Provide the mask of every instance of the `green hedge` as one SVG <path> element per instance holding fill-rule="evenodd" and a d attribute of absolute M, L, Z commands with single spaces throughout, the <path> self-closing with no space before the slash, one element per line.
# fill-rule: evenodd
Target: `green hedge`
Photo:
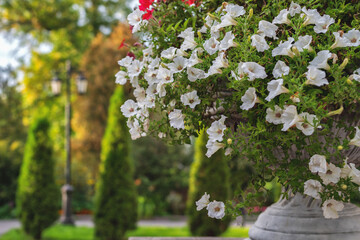
<path fill-rule="evenodd" d="M 117 87 L 110 101 L 108 122 L 102 144 L 100 174 L 100 179 L 97 188 L 94 219 L 95 221 L 95 238 L 103 240 L 120 240 L 124 237 L 127 230 L 134 229 L 137 219 L 137 199 L 133 176 L 133 160 L 131 159 L 130 148 L 129 130 L 126 125 L 126 118 L 121 114 L 120 107 L 124 101 L 123 87 Z"/>
<path fill-rule="evenodd" d="M 52 144 L 50 140 L 49 133 L 50 124 L 46 118 L 36 118 L 30 128 L 25 148 L 24 158 L 20 172 L 17 196 L 17 204 L 20 221 L 25 232 L 36 239 L 41 239 L 42 231 L 54 223 L 58 218 L 58 211 L 60 196 L 60 191 L 55 183 L 54 172 L 54 164 Z"/>
<path fill-rule="evenodd" d="M 194 161 L 191 167 L 189 185 L 189 193 L 187 207 L 187 213 L 189 217 L 188 223 L 191 233 L 196 236 L 217 236 L 226 231 L 230 222 L 230 218 L 226 217 L 221 220 L 215 219 L 208 217 L 206 208 L 200 211 L 196 210 L 195 202 L 200 199 L 202 195 L 206 192 L 210 195 L 210 201 L 216 200 L 219 201 L 224 201 L 229 199 L 230 195 L 230 185 L 229 178 L 230 174 L 226 159 L 222 150 L 217 151 L 213 156 L 209 158 L 204 155 L 207 151 L 206 144 L 208 140 L 207 134 L 204 130 L 195 141 L 195 150 Z"/>

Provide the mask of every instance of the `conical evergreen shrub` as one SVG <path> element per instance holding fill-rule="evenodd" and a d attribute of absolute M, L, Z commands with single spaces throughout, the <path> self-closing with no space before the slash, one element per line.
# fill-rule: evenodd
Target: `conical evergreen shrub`
<path fill-rule="evenodd" d="M 124 101 L 123 87 L 117 87 L 110 101 L 108 121 L 102 144 L 100 172 L 100 178 L 97 187 L 94 221 L 95 219 L 95 238 L 101 240 L 119 240 L 123 239 L 127 230 L 135 228 L 137 217 L 137 199 L 133 175 L 133 162 L 131 158 L 130 147 L 130 142 L 129 131 L 126 124 L 126 119 L 121 113 L 120 108 Z"/>
<path fill-rule="evenodd" d="M 207 151 L 206 144 L 208 140 L 207 133 L 203 131 L 196 140 L 195 147 L 194 161 L 191 167 L 189 185 L 189 193 L 187 205 L 188 223 L 191 233 L 196 236 L 217 236 L 224 232 L 228 227 L 230 222 L 230 218 L 226 217 L 221 220 L 208 217 L 206 208 L 200 211 L 196 210 L 195 202 L 199 200 L 206 191 L 210 196 L 210 201 L 216 200 L 219 201 L 224 201 L 229 199 L 230 193 L 230 185 L 229 178 L 230 174 L 226 159 L 223 150 L 220 150 L 209 158 L 205 155 Z"/>
<path fill-rule="evenodd" d="M 46 118 L 37 118 L 30 127 L 24 153 L 24 157 L 19 178 L 17 197 L 17 206 L 22 227 L 26 233 L 36 239 L 41 239 L 42 231 L 54 223 L 59 217 L 58 212 L 60 197 L 60 189 L 55 185 L 54 170 L 54 164 L 52 144 L 50 140 L 49 133 L 50 124 Z"/>

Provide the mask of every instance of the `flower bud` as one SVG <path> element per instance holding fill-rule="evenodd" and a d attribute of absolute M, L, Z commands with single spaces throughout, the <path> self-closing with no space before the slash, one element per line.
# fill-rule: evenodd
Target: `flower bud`
<path fill-rule="evenodd" d="M 200 31 L 197 31 L 198 38 L 201 40 L 202 40 L 202 35 Z"/>
<path fill-rule="evenodd" d="M 347 190 L 347 185 L 346 184 L 342 184 L 341 187 L 343 190 Z"/>
<path fill-rule="evenodd" d="M 231 145 L 232 143 L 232 139 L 230 138 L 227 139 L 227 144 Z"/>
<path fill-rule="evenodd" d="M 353 83 L 351 79 L 349 78 L 347 78 L 346 83 L 350 85 L 354 84 Z"/>
<path fill-rule="evenodd" d="M 348 64 L 349 60 L 348 58 L 345 58 L 340 66 L 340 69 L 344 69 L 347 64 Z"/>
<path fill-rule="evenodd" d="M 343 146 L 341 145 L 340 145 L 336 148 L 340 151 L 343 150 Z"/>
<path fill-rule="evenodd" d="M 340 115 L 343 111 L 344 109 L 342 105 L 340 105 L 342 106 L 338 109 L 334 111 L 329 112 L 326 116 L 328 117 L 336 115 Z"/>
<path fill-rule="evenodd" d="M 252 7 L 249 11 L 249 15 L 248 18 L 250 19 L 253 15 L 253 9 Z"/>

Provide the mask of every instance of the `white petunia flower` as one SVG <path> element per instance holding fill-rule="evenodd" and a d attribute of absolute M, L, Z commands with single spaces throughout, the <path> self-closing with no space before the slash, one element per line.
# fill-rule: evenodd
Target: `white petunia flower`
<path fill-rule="evenodd" d="M 235 25 L 237 25 L 237 21 L 232 18 L 234 17 L 230 16 L 232 15 L 228 13 L 221 17 L 221 19 L 220 24 L 215 27 L 218 29 L 218 30 L 225 27 Z"/>
<path fill-rule="evenodd" d="M 246 76 L 245 72 L 243 71 L 241 67 L 243 63 L 241 61 L 238 65 L 236 72 L 236 73 L 233 71 L 231 71 L 231 73 L 232 77 L 236 80 L 240 80 Z"/>
<path fill-rule="evenodd" d="M 161 66 L 160 67 L 158 70 L 158 72 L 156 78 L 165 83 L 169 83 L 174 81 L 173 76 L 173 72 L 170 70 Z"/>
<path fill-rule="evenodd" d="M 225 215 L 225 207 L 224 203 L 220 201 L 215 201 L 215 200 L 211 202 L 207 205 L 208 215 L 209 217 L 218 219 L 222 219 Z"/>
<path fill-rule="evenodd" d="M 283 109 L 282 109 L 277 105 L 275 105 L 275 109 L 273 111 L 271 108 L 267 108 L 266 113 L 266 121 L 267 121 L 276 125 L 281 124 L 283 123 L 282 119 Z"/>
<path fill-rule="evenodd" d="M 209 136 L 209 141 L 220 141 L 220 143 L 223 139 L 224 131 L 226 128 L 225 121 L 226 117 L 222 115 L 220 119 L 212 123 L 210 128 L 206 129 L 208 130 L 206 131 Z"/>
<path fill-rule="evenodd" d="M 314 125 L 315 125 L 314 121 L 318 120 L 317 119 L 316 115 L 310 114 L 306 112 L 304 112 L 298 115 L 303 119 L 307 121 L 301 121 L 296 123 L 296 127 L 300 130 L 307 136 L 309 136 L 313 134 L 314 130 Z"/>
<path fill-rule="evenodd" d="M 219 41 L 216 40 L 216 38 L 212 37 L 211 38 L 205 41 L 204 45 L 203 45 L 205 50 L 211 55 L 212 55 L 218 51 L 219 49 L 219 43 L 220 45 Z"/>
<path fill-rule="evenodd" d="M 335 37 L 335 43 L 329 48 L 332 49 L 339 47 L 347 47 L 351 45 L 351 41 L 347 38 L 344 36 L 343 36 L 338 32 L 333 32 L 333 34 Z"/>
<path fill-rule="evenodd" d="M 355 70 L 353 74 L 351 76 L 350 74 L 350 78 L 349 76 L 350 80 L 354 80 L 360 82 L 360 68 L 356 70 Z"/>
<path fill-rule="evenodd" d="M 118 71 L 120 72 L 117 72 L 115 76 L 116 78 L 115 83 L 118 84 L 122 85 L 126 84 L 127 80 L 128 80 L 127 77 L 127 73 L 123 71 Z"/>
<path fill-rule="evenodd" d="M 326 173 L 328 169 L 328 165 L 325 156 L 316 154 L 310 158 L 309 167 L 310 171 L 313 173 Z"/>
<path fill-rule="evenodd" d="M 154 108 L 155 106 L 155 95 L 153 94 L 149 94 L 151 95 L 147 95 L 143 102 L 143 105 L 147 108 Z"/>
<path fill-rule="evenodd" d="M 296 13 L 297 14 L 301 13 L 301 6 L 299 4 L 292 2 L 291 3 L 291 4 L 289 8 L 289 12 L 290 16 L 294 17 Z"/>
<path fill-rule="evenodd" d="M 316 199 L 321 199 L 320 194 L 323 190 L 324 189 L 320 182 L 316 180 L 307 180 L 304 184 L 304 194 L 305 194 L 312 197 Z"/>
<path fill-rule="evenodd" d="M 275 78 L 280 78 L 284 75 L 288 75 L 290 71 L 290 69 L 283 61 L 279 60 L 275 65 L 275 66 L 272 73 Z"/>
<path fill-rule="evenodd" d="M 121 110 L 124 116 L 128 118 L 137 114 L 138 106 L 138 104 L 132 100 L 130 99 L 126 101 L 125 102 L 121 107 Z"/>
<path fill-rule="evenodd" d="M 127 16 L 127 19 L 130 25 L 134 26 L 141 23 L 142 21 L 142 15 L 146 12 L 141 11 L 138 9 L 135 10 Z"/>
<path fill-rule="evenodd" d="M 166 82 L 162 81 L 158 83 L 156 89 L 157 92 L 159 97 L 161 98 L 162 97 L 166 96 Z"/>
<path fill-rule="evenodd" d="M 328 15 L 324 15 L 319 19 L 318 20 L 315 25 L 314 30 L 317 33 L 326 33 L 330 25 L 334 23 L 336 21 Z"/>
<path fill-rule="evenodd" d="M 159 67 L 160 63 L 160 59 L 161 58 L 157 57 L 153 59 L 152 59 L 149 65 L 148 64 L 148 68 L 151 70 L 155 70 L 154 69 Z"/>
<path fill-rule="evenodd" d="M 267 88 L 268 92 L 269 90 L 269 94 L 265 99 L 265 100 L 270 101 L 277 96 L 283 93 L 288 93 L 289 91 L 288 89 L 283 86 L 283 79 L 276 79 L 278 80 L 273 80 L 269 82 L 268 81 Z"/>
<path fill-rule="evenodd" d="M 175 57 L 176 52 L 177 48 L 173 47 L 169 47 L 169 48 L 162 51 L 161 53 L 161 57 L 164 58 L 171 60 Z"/>
<path fill-rule="evenodd" d="M 126 56 L 126 57 L 118 61 L 118 63 L 119 65 L 127 68 L 129 66 L 130 66 L 133 60 L 133 58 L 129 56 Z"/>
<path fill-rule="evenodd" d="M 180 57 L 178 56 L 184 57 L 188 57 L 188 53 L 181 49 L 177 49 L 176 52 L 175 57 Z"/>
<path fill-rule="evenodd" d="M 184 120 L 185 116 L 182 114 L 181 110 L 177 109 L 174 109 L 173 111 L 169 113 L 170 126 L 171 126 L 177 129 L 183 129 L 185 128 L 184 124 Z"/>
<path fill-rule="evenodd" d="M 194 82 L 199 79 L 201 79 L 205 77 L 205 72 L 203 70 L 196 68 L 192 67 L 188 67 L 187 69 L 187 73 L 189 81 Z"/>
<path fill-rule="evenodd" d="M 333 199 L 329 199 L 324 202 L 322 207 L 323 211 L 323 214 L 325 218 L 330 219 L 335 219 L 339 217 L 338 212 L 343 210 L 344 206 L 344 205 L 341 201 L 337 201 Z"/>
<path fill-rule="evenodd" d="M 188 59 L 185 58 L 181 56 L 179 56 L 174 58 L 172 63 L 168 64 L 169 69 L 174 73 L 178 73 L 184 70 L 187 66 Z"/>
<path fill-rule="evenodd" d="M 184 40 L 184 41 L 180 47 L 181 50 L 184 51 L 191 49 L 192 50 L 197 47 L 197 43 L 195 41 L 194 37 L 186 37 Z"/>
<path fill-rule="evenodd" d="M 233 33 L 230 31 L 231 32 L 227 32 L 224 37 L 222 41 L 220 42 L 219 46 L 219 50 L 221 51 L 225 51 L 229 48 L 231 47 L 235 47 L 238 45 L 233 41 L 235 37 Z"/>
<path fill-rule="evenodd" d="M 243 6 L 241 6 L 234 4 L 228 3 L 230 4 L 227 4 L 224 10 L 225 11 L 229 14 L 230 14 L 230 16 L 234 18 L 244 15 L 246 12 Z"/>
<path fill-rule="evenodd" d="M 309 79 L 304 83 L 308 84 L 318 86 L 326 85 L 329 84 L 328 80 L 324 77 L 326 77 L 326 73 L 324 71 L 320 70 L 314 66 L 310 66 L 309 65 L 308 70 L 305 74 L 306 74 L 306 78 Z"/>
<path fill-rule="evenodd" d="M 321 50 L 323 51 L 318 52 L 316 57 L 309 63 L 310 65 L 315 67 L 321 69 L 329 70 L 330 68 L 330 67 L 327 62 L 328 60 L 332 55 L 330 51 L 328 50 Z"/>
<path fill-rule="evenodd" d="M 217 142 L 218 141 L 208 141 L 206 145 L 207 150 L 208 149 L 205 155 L 209 158 L 217 151 L 220 149 L 225 147 L 225 144 Z"/>
<path fill-rule="evenodd" d="M 128 125 L 130 135 L 132 140 L 135 140 L 141 137 L 142 135 L 142 130 L 140 125 L 137 119 L 133 120 L 129 118 L 127 122 L 127 127 Z"/>
<path fill-rule="evenodd" d="M 210 201 L 209 202 L 210 196 L 210 195 L 205 192 L 203 196 L 197 201 L 196 202 L 196 206 L 197 206 L 196 210 L 199 211 L 203 209 L 204 208 L 206 208 Z"/>
<path fill-rule="evenodd" d="M 138 76 L 130 76 L 130 82 L 133 88 L 134 87 L 135 88 L 139 86 L 138 80 Z"/>
<path fill-rule="evenodd" d="M 300 116 L 298 115 L 297 111 L 296 106 L 292 105 L 288 105 L 284 110 L 282 116 L 283 128 L 280 130 L 285 131 L 286 131 L 297 123 L 297 122 L 302 120 Z"/>
<path fill-rule="evenodd" d="M 204 62 L 199 58 L 198 57 L 197 53 L 198 55 L 198 51 L 199 53 L 202 49 L 200 48 L 198 48 L 194 50 L 191 55 L 189 59 L 188 58 L 188 62 L 187 67 L 193 67 L 195 65 Z"/>
<path fill-rule="evenodd" d="M 263 52 L 268 49 L 269 49 L 269 46 L 266 41 L 264 37 L 264 36 L 256 34 L 255 34 L 251 36 L 251 40 L 252 40 L 251 46 L 256 47 L 257 51 L 259 52 Z"/>
<path fill-rule="evenodd" d="M 141 72 L 144 65 L 143 66 L 143 62 L 141 62 L 138 60 L 134 60 L 130 66 L 128 68 L 128 75 L 131 77 L 139 76 Z"/>
<path fill-rule="evenodd" d="M 149 69 L 148 70 L 144 75 L 145 80 L 150 84 L 158 83 L 161 80 L 157 78 L 158 73 L 158 69 L 155 70 Z"/>
<path fill-rule="evenodd" d="M 307 10 L 304 6 L 302 9 L 302 11 L 305 13 L 306 17 L 304 22 L 303 25 L 315 24 L 317 23 L 320 18 L 321 20 L 321 16 L 318 12 L 317 9 L 311 9 Z"/>
<path fill-rule="evenodd" d="M 360 147 L 360 131 L 358 127 L 355 127 L 356 131 L 354 138 L 350 140 L 349 145 L 354 145 Z"/>
<path fill-rule="evenodd" d="M 350 43 L 349 44 L 348 46 L 351 46 L 356 47 L 360 45 L 360 31 L 358 30 L 353 29 L 344 34 L 344 37 L 348 39 Z"/>
<path fill-rule="evenodd" d="M 269 37 L 275 39 L 277 39 L 276 34 L 277 29 L 278 31 L 278 27 L 274 24 L 264 20 L 261 20 L 259 23 L 259 27 L 258 32 L 259 34 L 264 36 L 265 37 Z"/>
<path fill-rule="evenodd" d="M 209 76 L 215 74 L 221 74 L 222 72 L 221 68 L 227 68 L 229 66 L 228 61 L 225 56 L 225 52 L 219 52 L 219 53 L 216 59 L 212 62 L 212 66 L 210 67 L 206 76 Z"/>
<path fill-rule="evenodd" d="M 282 9 L 284 10 L 281 10 L 279 14 L 274 19 L 272 23 L 275 24 L 287 24 L 289 25 L 291 23 L 289 19 L 288 18 L 289 11 L 286 9 Z"/>
<path fill-rule="evenodd" d="M 292 44 L 294 40 L 294 38 L 290 37 L 289 36 L 288 41 L 283 42 L 281 41 L 279 45 L 275 48 L 272 51 L 272 56 L 274 57 L 279 55 L 283 55 L 293 57 L 294 55 L 294 54 L 291 50 Z"/>
<path fill-rule="evenodd" d="M 248 80 L 251 81 L 255 80 L 257 78 L 263 79 L 267 77 L 267 75 L 265 71 L 265 68 L 255 62 L 247 62 L 241 64 L 241 68 L 242 72 L 246 74 L 248 76 Z"/>
<path fill-rule="evenodd" d="M 137 101 L 139 105 L 143 105 L 142 103 L 145 99 L 146 98 L 146 94 L 145 89 L 141 87 L 138 87 L 134 89 L 133 94 Z"/>
<path fill-rule="evenodd" d="M 320 177 L 323 181 L 324 184 L 327 185 L 331 183 L 335 183 L 336 184 L 340 179 L 341 170 L 340 168 L 335 166 L 334 164 L 330 163 L 328 165 L 326 173 L 318 172 L 320 173 L 318 173 Z"/>
<path fill-rule="evenodd" d="M 351 177 L 351 181 L 357 184 L 358 185 L 360 185 L 360 172 L 356 167 L 354 163 L 350 163 L 350 168 L 351 170 L 349 174 L 349 177 Z"/>
<path fill-rule="evenodd" d="M 185 39 L 185 38 L 190 37 L 194 37 L 194 32 L 192 28 L 190 27 L 188 28 L 187 28 L 178 35 L 178 37 Z"/>
<path fill-rule="evenodd" d="M 200 104 L 201 101 L 198 96 L 196 90 L 193 91 L 180 96 L 180 99 L 183 104 L 186 105 L 190 106 L 190 108 L 194 109 L 196 105 Z"/>
<path fill-rule="evenodd" d="M 216 38 L 214 39 L 219 39 L 220 35 L 219 28 L 220 23 L 216 21 L 214 21 L 214 22 L 210 29 L 210 33 L 211 37 Z"/>
<path fill-rule="evenodd" d="M 256 95 L 256 91 L 254 87 L 250 87 L 241 98 L 241 99 L 243 103 L 240 107 L 242 110 L 248 110 L 253 107 L 254 107 L 255 104 L 259 102 L 259 100 Z"/>
<path fill-rule="evenodd" d="M 312 41 L 312 36 L 308 35 L 304 35 L 306 36 L 301 36 L 297 39 L 299 40 L 295 42 L 294 46 L 296 46 L 299 51 L 299 52 L 303 52 L 304 49 L 306 49 L 310 51 L 312 51 L 312 47 L 310 45 Z"/>
<path fill-rule="evenodd" d="M 347 156 L 344 160 L 344 167 L 342 168 L 341 169 L 340 177 L 342 178 L 346 178 L 350 176 L 352 171 L 352 170 L 348 163 L 347 164 L 348 158 Z"/>

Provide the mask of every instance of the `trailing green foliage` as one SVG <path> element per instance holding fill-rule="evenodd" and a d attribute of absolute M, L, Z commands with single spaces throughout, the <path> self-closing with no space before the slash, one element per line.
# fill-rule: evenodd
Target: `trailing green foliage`
<path fill-rule="evenodd" d="M 130 153 L 130 143 L 128 130 L 126 126 L 126 120 L 119 110 L 124 101 L 124 97 L 123 88 L 118 87 L 115 91 L 110 101 L 108 123 L 102 143 L 101 162 L 100 170 L 101 174 L 97 188 L 95 208 L 95 235 L 96 239 L 117 240 L 124 238 L 126 231 L 130 229 L 134 229 L 137 219 L 137 200 L 133 176 L 133 162 Z"/>
<path fill-rule="evenodd" d="M 210 195 L 210 200 L 224 201 L 230 198 L 230 185 L 229 176 L 230 174 L 226 159 L 224 155 L 223 151 L 219 151 L 209 158 L 204 155 L 207 152 L 206 143 L 208 139 L 206 132 L 202 132 L 197 139 L 195 143 L 195 150 L 194 161 L 191 167 L 189 185 L 189 192 L 187 208 L 189 218 L 188 223 L 191 233 L 196 236 L 218 236 L 227 230 L 231 219 L 228 216 L 221 220 L 209 218 L 205 210 L 199 211 L 196 210 L 195 202 L 200 199 L 202 195 L 206 192 Z"/>
<path fill-rule="evenodd" d="M 41 237 L 43 230 L 51 225 L 58 219 L 58 214 L 59 190 L 55 183 L 54 172 L 54 165 L 52 144 L 49 137 L 49 130 L 50 126 L 49 121 L 45 118 L 35 118 L 32 125 L 29 130 L 28 136 L 25 148 L 24 158 L 20 173 L 17 197 L 17 206 L 19 210 L 19 215 L 24 231 L 35 239 L 41 239 Z"/>

